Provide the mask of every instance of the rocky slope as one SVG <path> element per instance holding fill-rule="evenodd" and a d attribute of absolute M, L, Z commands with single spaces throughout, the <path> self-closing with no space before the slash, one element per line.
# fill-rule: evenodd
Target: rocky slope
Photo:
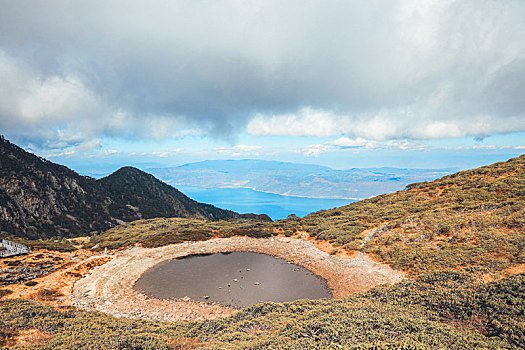
<path fill-rule="evenodd" d="M 94 231 L 103 231 L 119 223 L 143 218 L 164 217 L 181 217 L 207 219 L 224 219 L 238 217 L 237 213 L 194 201 L 187 197 L 176 189 L 137 169 L 129 167 L 123 168 L 105 178 L 98 180 L 80 175 L 68 168 L 36 156 L 1 138 L 0 145 L 0 235 L 30 238 L 70 237 L 88 234 Z"/>

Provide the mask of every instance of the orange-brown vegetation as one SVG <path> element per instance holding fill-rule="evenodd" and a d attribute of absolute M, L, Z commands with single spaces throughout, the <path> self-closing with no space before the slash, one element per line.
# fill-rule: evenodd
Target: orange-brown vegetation
<path fill-rule="evenodd" d="M 14 261 L 27 262 L 25 261 L 33 261 L 37 263 L 51 254 L 55 256 L 56 266 L 54 272 L 49 274 L 24 283 L 2 286 L 3 300 L 19 298 L 33 300 L 38 300 L 51 305 L 71 305 L 71 301 L 69 297 L 72 292 L 73 285 L 78 279 L 83 277 L 93 268 L 103 264 L 112 258 L 108 256 L 93 256 L 93 253 L 87 250 L 81 250 L 74 252 L 52 252 L 45 250 L 37 250 L 26 256 L 20 256 L 11 258 L 7 261 L 1 262 L 8 265 Z"/>
<path fill-rule="evenodd" d="M 512 271 L 512 267 L 525 263 L 525 155 L 504 162 L 447 176 L 435 181 L 409 185 L 406 190 L 379 196 L 342 207 L 313 213 L 303 218 L 292 217 L 278 223 L 286 229 L 294 231 L 307 231 L 315 240 L 326 241 L 350 251 L 361 250 L 369 255 L 398 269 L 416 274 L 431 270 L 454 269 L 470 266 L 481 266 L 493 272 Z"/>

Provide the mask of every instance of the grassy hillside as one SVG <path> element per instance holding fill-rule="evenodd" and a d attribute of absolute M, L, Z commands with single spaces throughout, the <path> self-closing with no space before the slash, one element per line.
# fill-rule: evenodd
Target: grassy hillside
<path fill-rule="evenodd" d="M 265 303 L 250 307 L 231 317 L 216 320 L 169 323 L 119 319 L 99 313 L 89 313 L 76 310 L 56 309 L 24 301 L 11 301 L 0 304 L 0 342 L 8 346 L 18 336 L 32 330 L 38 330 L 42 344 L 33 346 L 40 349 L 190 349 L 201 347 L 208 349 L 458 349 L 517 349 L 525 347 L 525 275 L 521 274 L 487 284 L 481 284 L 475 271 L 433 273 L 390 287 L 379 287 L 367 293 L 356 295 L 344 300 L 300 301 L 285 304 Z"/>
<path fill-rule="evenodd" d="M 156 247 L 188 241 L 195 241 L 206 240 L 215 237 L 229 237 L 237 235 L 256 237 L 267 237 L 273 235 L 273 223 L 271 222 L 247 219 L 236 219 L 213 221 L 208 221 L 196 219 L 174 218 L 156 218 L 158 219 L 140 220 L 120 225 L 92 238 L 89 246 L 98 249 L 115 249 L 138 243 L 146 247 Z"/>
<path fill-rule="evenodd" d="M 379 196 L 334 209 L 313 213 L 301 219 L 291 218 L 280 223 L 285 228 L 305 230 L 318 239 L 332 241 L 350 250 L 363 250 L 396 268 L 416 272 L 479 265 L 498 271 L 525 263 L 525 155 L 507 161 L 447 176 L 435 181 L 409 185 L 406 190 Z"/>

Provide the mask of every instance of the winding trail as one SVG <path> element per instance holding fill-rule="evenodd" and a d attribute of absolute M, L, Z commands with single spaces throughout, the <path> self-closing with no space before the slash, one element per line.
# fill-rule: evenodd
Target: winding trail
<path fill-rule="evenodd" d="M 281 237 L 263 238 L 233 237 L 212 239 L 207 241 L 189 242 L 156 248 L 147 248 L 137 247 L 116 253 L 110 261 L 93 269 L 89 274 L 75 283 L 72 297 L 73 305 L 88 310 L 97 310 L 119 317 L 142 318 L 169 321 L 188 319 L 203 319 L 227 316 L 237 312 L 238 310 L 211 303 L 197 302 L 187 298 L 172 300 L 149 298 L 133 290 L 133 285 L 143 273 L 160 262 L 193 254 L 241 251 L 247 251 L 268 254 L 305 267 L 325 280 L 335 298 L 343 298 L 355 293 L 364 291 L 381 284 L 390 284 L 400 281 L 404 275 L 386 265 L 361 258 L 342 258 L 330 255 L 316 248 L 313 243 L 299 239 Z"/>

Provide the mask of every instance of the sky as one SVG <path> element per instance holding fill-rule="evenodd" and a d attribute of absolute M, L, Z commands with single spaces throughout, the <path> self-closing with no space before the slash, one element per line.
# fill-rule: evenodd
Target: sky
<path fill-rule="evenodd" d="M 395 166 L 429 168 L 458 167 L 466 169 L 525 154 L 525 0 L 480 0 L 296 1 L 226 1 L 132 1 L 0 0 L 0 133 L 22 147 L 51 160 L 85 172 L 106 172 L 127 164 L 141 167 L 172 166 L 207 159 L 264 159 L 320 164 L 338 168 Z"/>

